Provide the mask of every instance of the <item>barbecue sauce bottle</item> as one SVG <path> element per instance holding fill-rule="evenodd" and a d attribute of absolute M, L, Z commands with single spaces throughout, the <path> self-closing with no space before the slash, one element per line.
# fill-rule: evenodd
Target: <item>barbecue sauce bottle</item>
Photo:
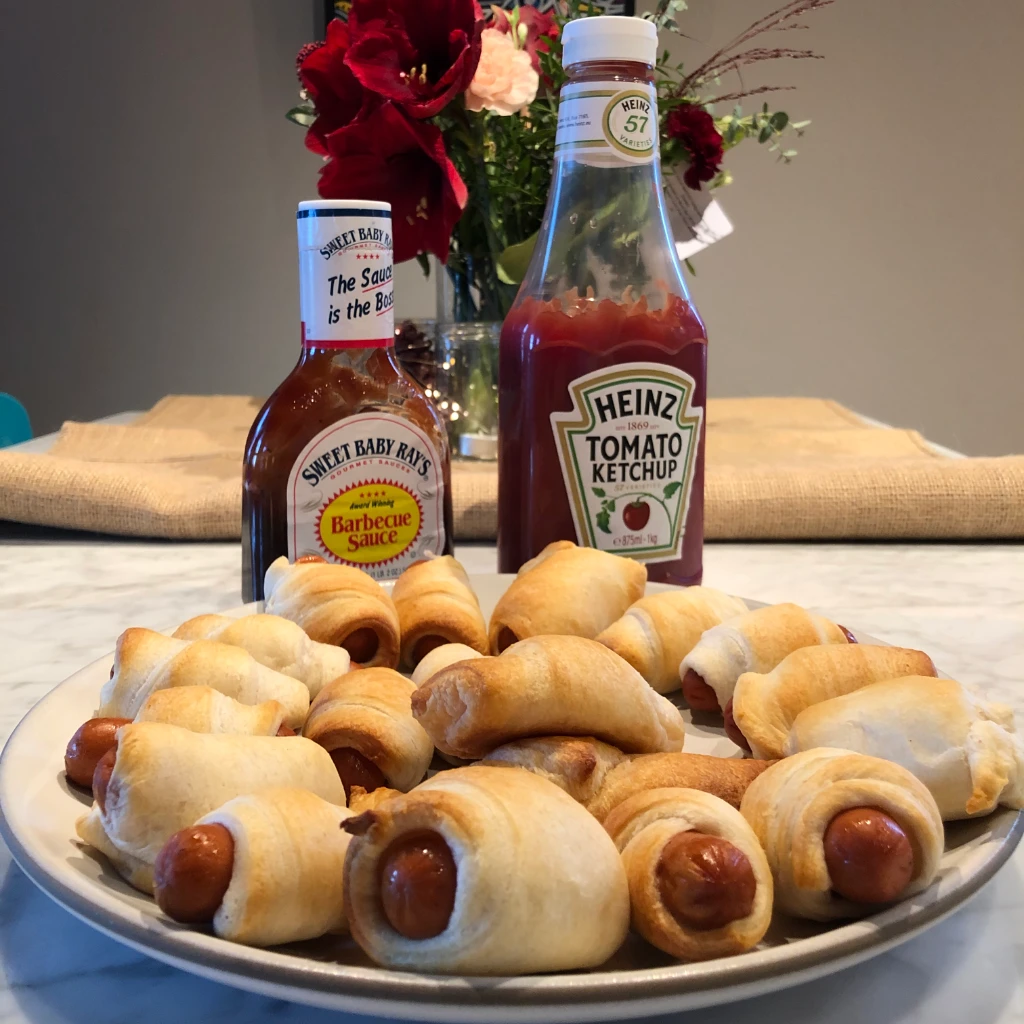
<path fill-rule="evenodd" d="M 501 332 L 499 363 L 499 571 L 512 573 L 552 541 L 567 539 L 646 562 L 649 580 L 685 585 L 700 583 L 702 572 L 704 427 L 707 342 L 705 328 L 689 297 L 666 218 L 658 156 L 658 111 L 653 75 L 658 41 L 654 25 L 638 18 L 601 16 L 571 21 L 563 31 L 563 61 L 569 78 L 561 89 L 552 188 L 530 267 Z"/>
<path fill-rule="evenodd" d="M 427 555 L 452 552 L 452 515 L 449 448 L 443 421 L 421 387 L 400 368 L 394 348 L 391 211 L 388 203 L 341 200 L 300 202 L 297 217 L 299 249 L 302 346 L 297 365 L 266 402 L 249 432 L 243 468 L 243 596 L 246 601 L 262 600 L 266 568 L 281 554 L 292 560 L 313 554 L 330 562 L 357 566 L 379 580 L 394 579 L 408 566 Z"/>

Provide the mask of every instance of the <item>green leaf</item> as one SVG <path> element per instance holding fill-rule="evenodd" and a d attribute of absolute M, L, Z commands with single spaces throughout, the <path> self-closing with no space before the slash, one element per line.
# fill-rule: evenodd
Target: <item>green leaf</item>
<path fill-rule="evenodd" d="M 686 258 L 683 262 L 689 272 L 692 276 L 696 277 L 697 275 L 696 271 L 690 259 Z"/>
<path fill-rule="evenodd" d="M 664 499 L 670 499 L 682 486 L 682 481 L 674 481 L 666 486 L 664 489 Z"/>
<path fill-rule="evenodd" d="M 596 496 L 604 498 L 606 495 L 606 491 L 600 488 L 593 488 L 593 492 Z"/>
<path fill-rule="evenodd" d="M 784 130 L 789 122 L 788 114 L 782 111 L 778 111 L 771 115 L 770 122 L 771 125 L 778 133 Z"/>
<path fill-rule="evenodd" d="M 537 240 L 539 231 L 535 233 L 523 241 L 507 247 L 498 258 L 497 265 L 498 276 L 502 283 L 510 285 L 517 285 L 522 281 L 530 262 Z"/>
<path fill-rule="evenodd" d="M 315 121 L 316 117 L 315 111 L 312 108 L 304 106 L 298 106 L 290 109 L 286 114 L 286 118 L 294 123 L 303 127 L 308 127 Z"/>
<path fill-rule="evenodd" d="M 773 128 L 769 125 L 767 125 L 761 129 L 758 135 L 758 141 L 762 144 L 768 141 L 773 136 Z"/>
<path fill-rule="evenodd" d="M 600 511 L 596 517 L 596 524 L 601 531 L 609 534 L 611 533 L 610 526 L 610 517 L 608 511 Z"/>

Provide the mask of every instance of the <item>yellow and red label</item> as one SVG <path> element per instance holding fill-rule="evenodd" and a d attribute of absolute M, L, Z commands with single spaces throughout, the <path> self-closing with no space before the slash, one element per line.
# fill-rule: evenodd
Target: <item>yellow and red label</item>
<path fill-rule="evenodd" d="M 373 482 L 350 487 L 332 499 L 321 512 L 318 530 L 321 543 L 326 551 L 339 559 L 361 565 L 379 565 L 399 557 L 413 545 L 420 533 L 423 517 L 419 499 L 409 490 L 394 483 Z"/>
<path fill-rule="evenodd" d="M 379 580 L 395 579 L 413 562 L 443 551 L 446 544 L 444 516 L 444 465 L 431 439 L 412 421 L 386 412 L 367 412 L 348 417 L 323 429 L 306 444 L 291 468 L 287 486 L 288 553 L 290 560 L 316 554 L 332 562 L 357 566 Z"/>

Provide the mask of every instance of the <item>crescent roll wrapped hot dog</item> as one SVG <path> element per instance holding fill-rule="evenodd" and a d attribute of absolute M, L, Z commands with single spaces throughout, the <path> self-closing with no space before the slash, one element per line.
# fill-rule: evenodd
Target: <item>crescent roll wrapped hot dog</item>
<path fill-rule="evenodd" d="M 303 788 L 339 806 L 345 806 L 345 792 L 331 758 L 320 746 L 300 737 L 288 738 L 202 734 L 167 724 L 146 722 L 123 726 L 117 732 L 117 746 L 98 763 L 93 782 L 94 806 L 75 826 L 80 838 L 107 856 L 115 867 L 134 887 L 152 893 L 154 860 L 168 838 L 234 797 L 281 785 Z"/>
<path fill-rule="evenodd" d="M 463 644 L 482 654 L 489 653 L 487 627 L 464 567 L 453 556 L 441 556 L 416 563 L 404 571 L 395 584 L 392 595 L 401 626 L 401 664 L 410 671 L 432 650 L 446 644 L 456 643 Z"/>
<path fill-rule="evenodd" d="M 767 673 L 776 667 L 787 655 L 800 648 L 818 645 L 856 643 L 855 638 L 843 627 L 793 604 L 780 604 L 749 611 L 708 630 L 681 662 L 679 672 L 684 696 L 694 711 L 723 711 L 732 697 L 738 679 L 745 672 Z"/>
<path fill-rule="evenodd" d="M 634 795 L 613 810 L 604 825 L 620 850 L 629 883 L 633 926 L 649 943 L 682 960 L 704 960 L 737 954 L 755 947 L 770 926 L 773 901 L 773 881 L 768 862 L 755 834 L 737 809 L 712 795 L 692 789 L 664 788 Z"/>
<path fill-rule="evenodd" d="M 327 933 L 346 931 L 343 895 L 344 861 L 351 837 L 339 827 L 353 813 L 302 788 L 276 787 L 235 798 L 169 838 L 156 859 L 154 892 L 158 906 L 180 923 L 211 924 L 216 935 L 227 940 L 260 947 L 317 938 Z"/>
<path fill-rule="evenodd" d="M 284 724 L 284 709 L 277 701 L 270 701 L 251 706 L 242 704 L 209 687 L 192 687 L 186 686 L 152 693 L 133 721 L 161 722 L 179 726 L 195 732 L 270 736 L 295 734 Z M 90 789 L 97 762 L 110 750 L 115 748 L 117 729 L 133 720 L 122 718 L 93 718 L 81 725 L 68 744 L 65 754 L 65 769 L 68 780 Z"/>
<path fill-rule="evenodd" d="M 1016 809 L 1024 808 L 1024 746 L 1016 732 L 1011 708 L 986 701 L 954 680 L 925 677 L 909 677 L 878 683 L 805 709 L 796 717 L 786 743 L 786 753 L 794 753 L 814 747 L 842 745 L 849 749 L 893 761 L 913 773 L 931 791 L 945 821 L 990 813 L 999 804 Z"/>
<path fill-rule="evenodd" d="M 679 664 L 708 629 L 747 611 L 745 602 L 709 587 L 695 586 L 650 595 L 642 598 L 631 606 L 623 616 L 598 635 L 596 639 L 625 659 L 660 693 L 668 693 L 680 688 Z"/>
<path fill-rule="evenodd" d="M 311 640 L 299 625 L 278 615 L 257 614 L 235 619 L 227 616 L 210 614 L 196 617 L 182 624 L 173 635 L 176 639 L 191 640 L 208 639 L 244 649 L 262 665 L 298 680 L 307 686 L 312 699 L 325 684 L 350 670 L 350 656 L 346 649 Z"/>
<path fill-rule="evenodd" d="M 935 667 L 928 655 L 918 650 L 882 646 L 830 644 L 799 649 L 788 656 L 768 674 L 746 673 L 738 679 L 730 707 L 725 708 L 726 730 L 731 739 L 760 758 L 780 758 L 785 756 L 785 747 L 790 728 L 799 714 L 808 707 L 881 681 L 909 675 L 936 676 Z"/>
<path fill-rule="evenodd" d="M 412 712 L 442 753 L 465 758 L 479 758 L 508 740 L 541 735 L 590 735 L 632 753 L 681 750 L 686 726 L 679 712 L 668 700 L 655 693 L 641 676 L 617 655 L 595 641 L 573 636 L 541 636 L 519 642 L 499 656 L 458 663 L 434 675 L 412 694 Z"/>
<path fill-rule="evenodd" d="M 255 705 L 271 700 L 277 701 L 285 709 L 285 722 L 293 729 L 300 728 L 309 709 L 309 694 L 306 686 L 295 679 L 263 666 L 241 648 L 206 640 L 192 641 L 177 640 L 147 629 L 131 628 L 122 633 L 117 642 L 112 676 L 103 686 L 98 716 L 134 718 L 154 692 L 170 688 L 202 686 L 210 687 L 244 704 Z"/>
<path fill-rule="evenodd" d="M 749 785 L 740 809 L 764 848 L 775 882 L 775 906 L 789 914 L 820 921 L 863 916 L 884 905 L 923 891 L 935 877 L 943 850 L 944 836 L 940 812 L 928 789 L 906 769 L 889 761 L 824 746 L 776 762 Z"/>
<path fill-rule="evenodd" d="M 646 583 L 646 567 L 639 562 L 592 548 L 578 547 L 570 541 L 558 541 L 548 545 L 533 559 L 525 563 L 498 603 L 491 617 L 489 632 L 491 651 L 498 654 L 519 640 L 543 634 L 580 636 L 592 639 L 622 616 L 628 607 L 643 596 Z"/>
<path fill-rule="evenodd" d="M 637 756 L 629 759 L 611 769 L 605 776 L 602 786 L 585 805 L 599 821 L 604 821 L 612 810 L 633 795 L 658 788 L 682 788 L 699 790 L 713 795 L 738 808 L 744 793 L 751 782 L 773 762 L 748 759 L 744 760 L 678 752 Z"/>
<path fill-rule="evenodd" d="M 392 669 L 377 668 L 353 672 L 327 685 L 313 703 L 302 734 L 322 746 L 330 753 L 348 792 L 352 785 L 359 785 L 369 792 L 381 786 L 407 791 L 423 779 L 434 752 L 432 740 L 412 715 L 411 700 L 415 685 Z"/>
<path fill-rule="evenodd" d="M 612 769 L 627 759 L 626 755 L 618 748 L 591 737 L 552 736 L 526 739 L 507 743 L 493 750 L 481 763 L 498 767 L 520 767 L 539 775 L 558 786 L 579 802 L 586 804 L 595 796 Z"/>
<path fill-rule="evenodd" d="M 417 686 L 421 685 L 437 672 L 458 662 L 483 657 L 481 653 L 463 644 L 453 643 L 435 648 L 422 658 L 416 666 L 411 675 L 411 679 Z"/>
<path fill-rule="evenodd" d="M 365 667 L 398 667 L 400 647 L 400 629 L 397 611 L 386 591 L 368 574 L 356 568 L 307 558 L 290 565 L 282 555 L 268 567 L 265 579 L 265 612 L 286 618 L 298 624 L 313 641 L 344 648 L 356 662 Z"/>
<path fill-rule="evenodd" d="M 554 785 L 526 771 L 473 766 L 440 773 L 413 791 L 343 823 L 354 836 L 345 865 L 345 905 L 353 937 L 370 957 L 384 966 L 434 972 L 502 975 L 586 968 L 604 963 L 625 939 L 629 922 L 629 899 L 624 869 L 613 842 L 586 810 Z"/>

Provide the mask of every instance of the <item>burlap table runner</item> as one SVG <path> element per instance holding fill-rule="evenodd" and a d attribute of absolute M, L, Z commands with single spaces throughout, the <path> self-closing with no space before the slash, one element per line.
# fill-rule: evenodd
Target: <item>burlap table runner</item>
<path fill-rule="evenodd" d="M 816 399 L 749 398 L 711 400 L 708 410 L 706 536 L 710 539 L 885 539 L 1024 538 L 1024 457 L 956 459 L 943 456 L 914 431 L 873 427 L 837 403 Z M 247 431 L 260 405 L 259 399 L 233 396 L 169 396 L 129 426 L 66 423 L 51 450 L 44 455 L 0 450 L 0 519 L 124 535 L 192 539 L 236 539 L 240 533 L 240 462 Z M 457 539 L 493 539 L 496 531 L 496 467 L 486 463 L 453 464 L 453 492 Z"/>

